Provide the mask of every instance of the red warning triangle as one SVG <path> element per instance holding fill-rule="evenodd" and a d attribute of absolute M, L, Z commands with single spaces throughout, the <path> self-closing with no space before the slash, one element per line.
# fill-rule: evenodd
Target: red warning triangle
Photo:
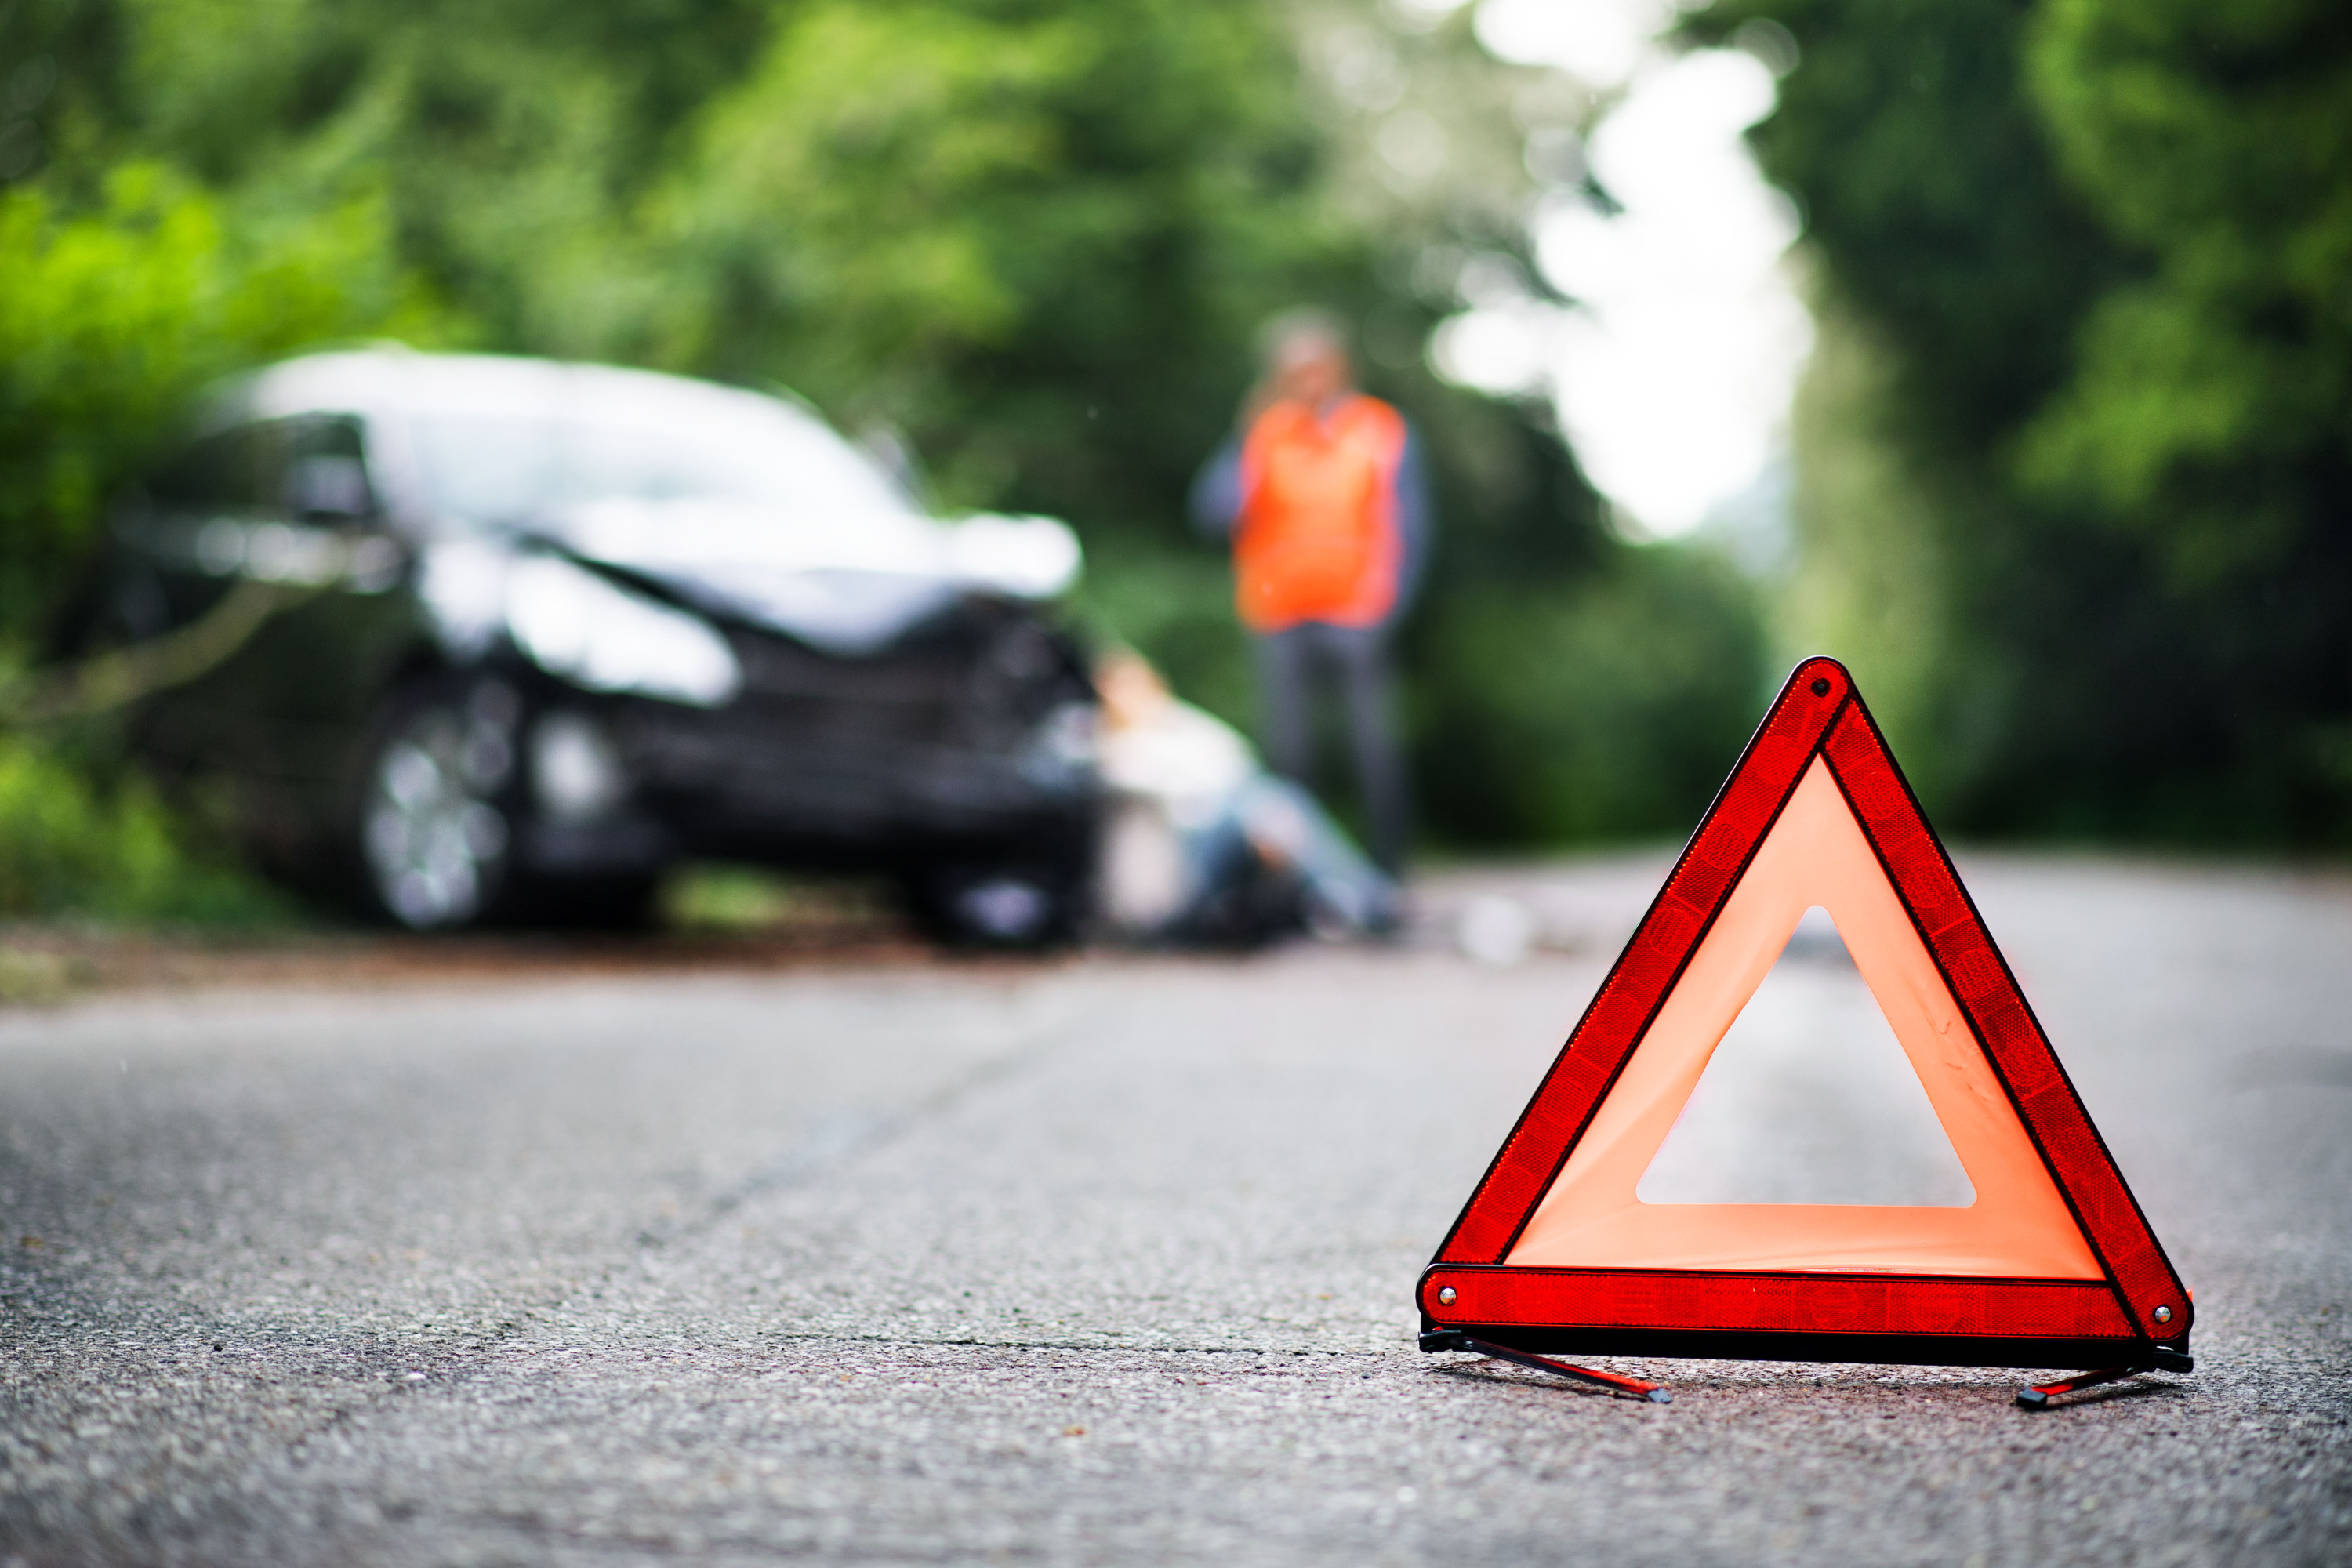
<path fill-rule="evenodd" d="M 2185 1351 L 2193 1308 L 1843 667 L 1821 658 L 1799 665 L 1424 1275 L 1418 1291 L 1424 1332 L 1453 1330 L 1520 1351 L 2033 1366 L 2144 1361 L 2156 1346 Z M 1643 1203 L 1635 1190 L 1725 1035 L 1812 905 L 1826 909 L 1909 1060 L 1977 1194 L 1966 1206 Z"/>

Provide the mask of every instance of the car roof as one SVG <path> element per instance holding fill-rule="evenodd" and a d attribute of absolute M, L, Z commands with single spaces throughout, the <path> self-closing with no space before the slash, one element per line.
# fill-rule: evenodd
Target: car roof
<path fill-rule="evenodd" d="M 233 383 L 211 402 L 204 424 L 215 425 L 236 419 L 341 412 L 376 415 L 564 415 L 595 421 L 640 425 L 782 416 L 830 428 L 811 410 L 794 400 L 655 372 L 516 356 L 420 353 L 394 346 L 305 355 L 272 365 Z"/>

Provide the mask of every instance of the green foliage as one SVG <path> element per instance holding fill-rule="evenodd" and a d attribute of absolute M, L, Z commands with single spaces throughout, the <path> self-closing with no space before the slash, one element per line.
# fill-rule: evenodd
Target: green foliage
<path fill-rule="evenodd" d="M 195 391 L 213 378 L 324 338 L 425 326 L 423 312 L 401 287 L 379 207 L 362 200 L 279 224 L 235 224 L 218 202 L 152 163 L 113 169 L 95 208 L 77 212 L 37 184 L 0 192 L 0 630 L 20 630 L 56 590 L 94 528 L 105 498 Z"/>
<path fill-rule="evenodd" d="M 885 417 L 910 432 L 951 503 L 1049 506 L 1094 533 L 1170 523 L 1192 464 L 1218 435 L 1255 320 L 1296 292 L 1343 282 L 1367 260 L 1363 238 L 1318 216 L 1313 150 L 1287 100 L 1295 72 L 1277 17 L 1256 7 L 1154 0 L 970 7 L 814 0 L 789 12 L 746 79 L 699 113 L 687 132 L 691 153 L 646 204 L 635 258 L 649 279 L 644 323 L 614 323 L 623 352 L 731 380 L 784 379 L 842 417 Z"/>
<path fill-rule="evenodd" d="M 1416 777 L 1425 816 L 1448 841 L 1487 847 L 1535 843 L 1551 846 L 1687 833 L 1718 786 L 1756 721 L 1765 692 L 1763 640 L 1754 584 L 1704 545 L 1625 545 L 1604 529 L 1594 494 L 1537 408 L 1509 419 L 1460 416 L 1461 404 L 1425 395 L 1405 377 L 1394 395 L 1420 414 L 1445 533 L 1404 646 Z"/>
<path fill-rule="evenodd" d="M 1486 583 L 1433 605 L 1424 628 L 1413 715 L 1424 740 L 1420 773 L 1429 809 L 1464 842 L 1488 846 L 1571 843 L 1614 837 L 1686 834 L 1720 784 L 1758 715 L 1761 636 L 1749 587 L 1728 564 L 1698 547 L 1663 545 L 1622 550 L 1565 593 Z"/>
<path fill-rule="evenodd" d="M 0 736 L 0 918 L 69 915 L 121 920 L 190 920 L 209 923 L 261 921 L 277 916 L 279 905 L 244 877 L 190 852 L 186 819 L 167 809 L 150 788 L 132 777 L 110 788 L 94 784 L 89 766 L 24 737 Z"/>
<path fill-rule="evenodd" d="M 280 0 L 257 7 L 208 0 L 115 0 L 113 26 L 80 41 L 75 70 L 93 140 L 162 150 L 256 210 L 310 213 L 358 192 L 381 193 L 403 258 L 501 350 L 634 363 L 803 392 L 845 423 L 893 422 L 929 457 L 950 502 L 1056 509 L 1089 529 L 1170 527 L 1192 458 L 1213 442 L 1247 367 L 1249 333 L 1264 314 L 1303 297 L 1363 295 L 1374 247 L 1360 218 L 1341 221 L 1321 187 L 1318 131 L 1302 115 L 1290 18 L 1258 4 L 1039 0 L 959 5 L 809 0 L 535 0 L 485 9 L 434 0 Z"/>
<path fill-rule="evenodd" d="M 2030 80 L 2065 168 L 2116 235 L 2147 258 L 2147 274 L 2103 298 L 2086 324 L 2076 378 L 2029 434 L 2023 458 L 2029 482 L 2061 498 L 2101 506 L 2142 532 L 2177 580 L 2196 585 L 2282 563 L 2325 510 L 2342 524 L 2344 500 L 2313 494 L 2308 468 L 2324 464 L 2340 481 L 2352 451 L 2352 315 L 2344 285 L 2352 273 L 2352 16 L 2325 0 L 2290 0 L 2219 8 L 2169 1 L 2055 0 L 2037 16 L 2028 53 Z"/>
<path fill-rule="evenodd" d="M 1823 282 L 1824 335 L 1799 424 L 1801 563 L 1789 620 L 1852 637 L 1864 689 L 1891 686 L 1924 792 L 1962 829 L 2215 840 L 2352 842 L 2352 784 L 2341 737 L 2352 731 L 2352 357 L 2342 284 L 2352 243 L 2352 29 L 2340 7 L 2292 0 L 2214 9 L 2166 0 L 1721 0 L 1690 26 L 1704 39 L 1765 15 L 1791 29 L 1804 56 L 1755 142 L 1769 174 L 1801 197 Z"/>
<path fill-rule="evenodd" d="M 2018 83 L 2019 27 L 2025 10 L 2011 0 L 1719 0 L 1692 23 L 1700 37 L 1718 37 L 1751 16 L 1779 20 L 1799 39 L 1802 63 L 1781 82 L 1780 108 L 1750 134 L 1767 174 L 1801 199 L 1807 234 L 1830 289 L 1848 300 L 1889 343 L 1905 438 L 1931 454 L 1974 457 L 2002 439 L 2068 374 L 2072 329 L 2088 301 L 2122 270 L 2123 260 L 2052 164 L 2038 121 Z"/>

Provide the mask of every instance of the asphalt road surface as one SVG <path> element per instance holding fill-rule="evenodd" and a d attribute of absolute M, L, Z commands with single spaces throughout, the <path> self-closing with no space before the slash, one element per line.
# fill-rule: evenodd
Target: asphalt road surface
<path fill-rule="evenodd" d="M 1590 863 L 1443 883 L 1432 907 L 1503 890 L 1536 912 L 1542 940 L 1523 963 L 1485 968 L 1433 943 L 1396 952 L 1297 948 L 1246 961 L 1097 957 L 1045 965 L 890 960 L 776 973 L 592 973 L 113 994 L 0 1019 L 0 1563 L 417 1564 L 861 1563 L 2328 1563 L 2352 1555 L 2352 880 L 2265 871 L 1991 858 L 1963 869 L 2200 1308 L 2193 1376 L 2145 1378 L 2042 1415 L 2014 1408 L 2012 1372 L 1716 1363 L 1608 1363 L 1667 1377 L 1675 1404 L 1638 1405 L 1412 1343 L 1412 1283 L 1655 884 L 1656 860 Z M 1698 1193 L 1934 1194 L 1952 1173 L 1904 1145 L 1901 1077 L 1829 1074 L 1792 1037 L 1852 1051 L 1874 1024 L 1831 952 L 1805 953 L 1706 1106 L 1719 1158 L 1654 1171 Z M 1727 1103 L 1783 1107 L 1744 1134 Z"/>

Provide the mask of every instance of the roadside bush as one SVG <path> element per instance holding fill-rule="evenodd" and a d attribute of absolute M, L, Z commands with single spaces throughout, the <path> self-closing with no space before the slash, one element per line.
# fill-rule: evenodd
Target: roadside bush
<path fill-rule="evenodd" d="M 120 920 L 174 920 L 215 923 L 244 923 L 269 919 L 282 909 L 277 900 L 242 875 L 192 854 L 185 826 L 142 781 L 131 776 L 110 787 L 93 784 L 89 770 L 24 737 L 0 735 L 0 918 L 83 916 Z"/>

